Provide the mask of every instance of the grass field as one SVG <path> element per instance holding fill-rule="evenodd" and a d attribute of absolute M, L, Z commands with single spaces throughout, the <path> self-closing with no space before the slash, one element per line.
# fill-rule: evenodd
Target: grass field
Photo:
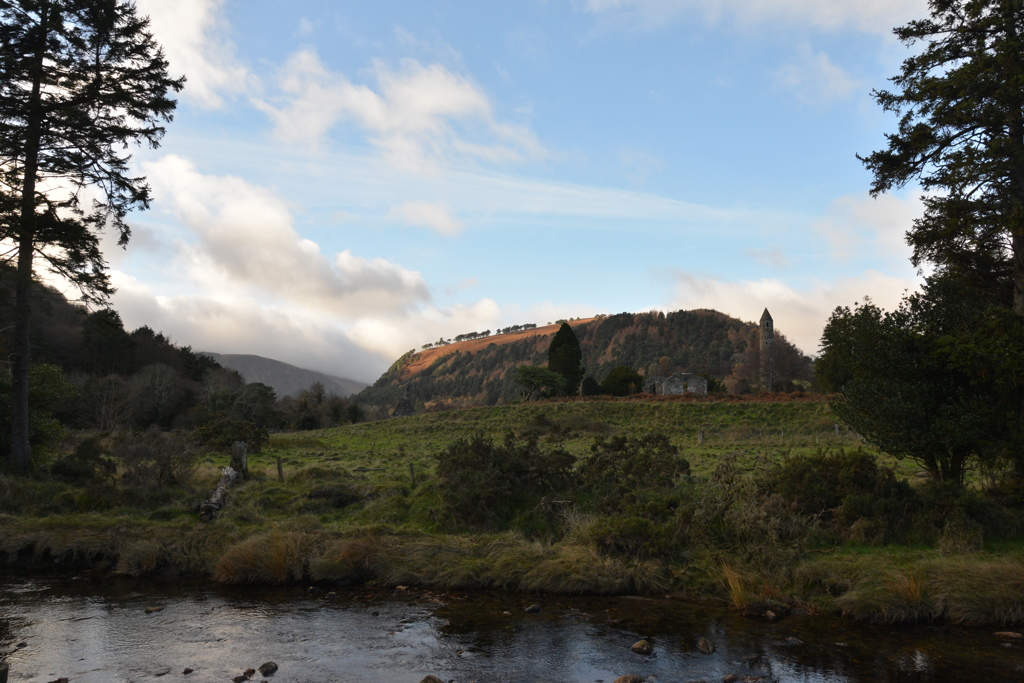
<path fill-rule="evenodd" d="M 1002 513 L 998 528 L 1017 531 L 983 539 L 971 520 L 962 523 L 962 538 L 942 535 L 937 527 L 907 545 L 885 545 L 868 529 L 841 538 L 824 533 L 821 519 L 796 514 L 793 507 L 765 488 L 763 476 L 775 463 L 826 452 L 864 448 L 861 438 L 837 425 L 824 399 L 792 396 L 783 400 L 641 399 L 540 402 L 432 413 L 319 431 L 273 434 L 268 448 L 249 457 L 250 478 L 232 490 L 227 507 L 210 523 L 200 523 L 192 509 L 213 490 L 228 455 L 208 453 L 189 482 L 172 486 L 132 487 L 118 480 L 75 482 L 44 475 L 22 477 L 0 473 L 0 549 L 8 560 L 79 568 L 98 567 L 133 576 L 187 572 L 226 582 L 340 581 L 589 593 L 670 592 L 728 600 L 745 609 L 764 604 L 797 603 L 818 611 L 877 621 L 953 620 L 964 623 L 1004 623 L 1024 620 L 1024 552 L 1013 513 Z M 520 521 L 504 528 L 476 529 L 454 524 L 443 515 L 446 494 L 435 475 L 439 455 L 452 442 L 482 434 L 499 442 L 508 432 L 537 438 L 542 449 L 564 448 L 585 464 L 596 438 L 664 433 L 692 467 L 686 483 L 666 482 L 658 499 L 642 491 L 625 491 L 633 506 L 603 513 L 581 500 L 546 513 L 549 525 L 534 533 Z M 650 553 L 607 549 L 632 548 L 631 529 L 681 550 Z M 880 465 L 894 467 L 898 477 L 919 480 L 915 464 L 879 456 Z M 652 525 L 639 518 L 649 515 L 662 521 Z"/>

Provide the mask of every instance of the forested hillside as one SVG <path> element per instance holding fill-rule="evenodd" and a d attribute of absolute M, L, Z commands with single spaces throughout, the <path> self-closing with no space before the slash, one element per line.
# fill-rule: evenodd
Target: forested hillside
<path fill-rule="evenodd" d="M 585 372 L 600 382 L 615 367 L 626 366 L 646 376 L 668 375 L 678 371 L 706 375 L 720 382 L 727 390 L 742 393 L 758 389 L 759 347 L 759 327 L 711 310 L 627 313 L 569 322 L 582 346 Z M 408 388 L 414 403 L 429 406 L 491 405 L 519 397 L 520 390 L 513 379 L 514 367 L 525 364 L 546 365 L 547 349 L 559 325 L 548 326 L 439 346 L 418 352 L 411 351 L 401 357 L 374 385 L 361 392 L 356 399 L 363 404 L 394 405 Z M 776 366 L 779 379 L 784 382 L 808 382 L 812 376 L 812 361 L 776 331 Z"/>

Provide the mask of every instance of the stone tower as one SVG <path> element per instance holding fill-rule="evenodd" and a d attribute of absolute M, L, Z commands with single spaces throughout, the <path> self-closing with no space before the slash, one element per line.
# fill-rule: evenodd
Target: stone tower
<path fill-rule="evenodd" d="M 776 375 L 774 347 L 774 328 L 773 319 L 766 307 L 760 319 L 760 365 L 759 369 L 760 381 L 760 388 L 765 391 L 774 391 L 776 384 Z"/>

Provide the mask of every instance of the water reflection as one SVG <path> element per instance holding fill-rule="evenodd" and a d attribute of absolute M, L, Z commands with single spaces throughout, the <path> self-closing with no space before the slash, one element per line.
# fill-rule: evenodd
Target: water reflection
<path fill-rule="evenodd" d="M 857 627 L 833 620 L 799 614 L 775 623 L 750 620 L 728 610 L 664 599 L 560 597 L 359 590 L 311 596 L 301 589 L 220 589 L 202 584 L 169 585 L 10 577 L 0 588 L 0 652 L 8 653 L 12 682 L 46 683 L 63 676 L 76 683 L 181 679 L 185 667 L 196 670 L 186 681 L 225 681 L 270 659 L 281 665 L 273 682 L 386 681 L 417 683 L 428 673 L 455 681 L 612 681 L 623 673 L 644 676 L 653 681 L 717 680 L 732 673 L 787 683 L 886 681 L 937 683 L 945 681 L 1020 681 L 1024 672 L 1024 650 L 1016 643 L 1007 648 L 986 629 Z M 653 657 L 633 654 L 628 647 L 643 636 L 656 646 Z M 696 645 L 702 636 L 716 645 L 714 654 L 701 654 Z M 525 613 L 526 606 L 541 601 L 541 612 Z M 163 606 L 160 612 L 145 614 L 146 606 Z"/>

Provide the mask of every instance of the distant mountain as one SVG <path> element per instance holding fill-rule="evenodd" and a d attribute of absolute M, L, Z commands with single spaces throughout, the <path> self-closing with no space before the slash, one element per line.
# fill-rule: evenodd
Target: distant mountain
<path fill-rule="evenodd" d="M 358 393 L 367 387 L 367 383 L 336 377 L 315 371 L 301 368 L 279 361 L 254 355 L 244 354 L 223 354 L 203 352 L 225 367 L 238 372 L 249 383 L 258 382 L 268 385 L 274 389 L 278 397 L 294 396 L 318 381 L 324 384 L 328 393 L 334 393 L 343 397 Z"/>
<path fill-rule="evenodd" d="M 707 375 L 723 383 L 728 390 L 740 393 L 757 389 L 759 361 L 759 326 L 712 310 L 626 313 L 569 322 L 580 341 L 586 372 L 600 381 L 616 366 L 626 366 L 647 376 L 666 375 L 679 371 Z M 556 324 L 485 335 L 474 333 L 470 339 L 405 353 L 371 386 L 358 395 L 359 403 L 394 406 L 407 389 L 414 403 L 440 407 L 451 406 L 492 405 L 517 398 L 520 390 L 513 378 L 516 365 L 547 365 L 547 347 L 560 326 Z M 781 381 L 812 379 L 812 361 L 776 331 L 776 373 Z"/>

